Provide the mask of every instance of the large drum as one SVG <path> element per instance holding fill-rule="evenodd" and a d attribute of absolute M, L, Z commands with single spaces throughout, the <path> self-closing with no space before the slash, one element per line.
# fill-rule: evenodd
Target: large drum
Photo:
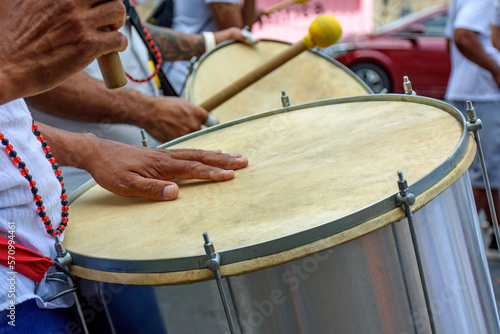
<path fill-rule="evenodd" d="M 291 103 L 296 104 L 332 98 L 366 94 L 373 93 L 366 84 L 342 64 L 316 51 L 309 50 L 294 58 L 213 110 L 213 115 L 223 122 L 250 115 L 260 111 L 270 110 L 282 107 L 281 94 L 285 91 Z M 205 101 L 273 56 L 287 49 L 290 44 L 273 40 L 262 40 L 253 46 L 234 42 L 224 43 L 203 55 L 197 63 L 187 83 L 186 97 L 195 104 L 201 104 Z"/>
<path fill-rule="evenodd" d="M 206 181 L 179 181 L 181 191 L 178 200 L 165 202 L 120 197 L 91 184 L 77 192 L 71 203 L 71 221 L 64 242 L 75 260 L 70 270 L 81 279 L 82 303 L 87 320 L 99 328 L 98 332 L 135 333 L 230 333 L 222 299 L 226 301 L 236 333 L 276 334 L 315 333 L 500 333 L 499 322 L 467 170 L 475 154 L 475 142 L 467 131 L 463 117 L 455 108 L 440 101 L 414 96 L 370 95 L 320 101 L 261 113 L 206 129 L 166 144 L 170 148 L 221 149 L 228 152 L 239 152 L 250 159 L 249 167 L 236 172 L 235 179 L 221 183 Z M 204 233 L 208 234 L 220 259 L 220 281 L 214 280 L 214 273 L 207 268 Z M 225 299 L 221 298 L 217 282 L 221 285 Z"/>

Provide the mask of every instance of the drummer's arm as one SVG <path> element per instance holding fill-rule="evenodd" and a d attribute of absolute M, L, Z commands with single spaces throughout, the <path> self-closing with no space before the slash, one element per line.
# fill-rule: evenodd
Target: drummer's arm
<path fill-rule="evenodd" d="M 152 136 L 160 142 L 165 142 L 178 137 L 200 129 L 201 124 L 205 122 L 208 116 L 207 112 L 200 107 L 189 102 L 185 99 L 173 97 L 166 97 L 154 98 L 130 89 L 123 88 L 110 90 L 99 80 L 93 78 L 83 72 L 79 72 L 57 87 L 44 93 L 26 99 L 29 106 L 51 115 L 78 121 L 128 124 L 143 128 Z"/>
<path fill-rule="evenodd" d="M 202 35 L 192 34 L 182 32 L 167 28 L 145 23 L 145 24 L 153 39 L 159 48 L 164 60 L 170 61 L 189 60 L 194 56 L 199 57 L 206 51 L 204 39 Z M 245 37 L 241 33 L 241 29 L 232 27 L 221 31 L 214 32 L 216 44 L 217 44 L 230 40 L 245 41 Z"/>
<path fill-rule="evenodd" d="M 233 27 L 243 28 L 244 24 L 241 7 L 239 4 L 235 3 L 213 2 L 215 3 L 210 3 L 210 6 L 214 20 L 218 29 L 221 30 Z"/>
<path fill-rule="evenodd" d="M 256 1 L 254 0 L 245 0 L 242 9 L 243 24 L 248 27 L 251 28 L 254 23 L 259 19 L 258 12 L 256 8 Z"/>
<path fill-rule="evenodd" d="M 100 186 L 121 196 L 134 197 L 142 197 L 157 200 L 171 200 L 177 197 L 179 189 L 175 183 L 168 181 L 176 178 L 187 179 L 204 179 L 216 181 L 224 181 L 234 178 L 234 170 L 246 167 L 248 163 L 247 159 L 238 154 L 225 154 L 218 151 L 186 150 L 171 150 L 152 148 L 146 148 L 134 145 L 129 145 L 99 138 L 92 134 L 73 133 L 38 123 L 39 128 L 44 138 L 47 142 L 59 166 L 71 166 L 87 170 Z"/>
<path fill-rule="evenodd" d="M 471 30 L 460 28 L 454 30 L 454 42 L 458 49 L 464 57 L 490 72 L 499 87 L 500 87 L 500 64 L 497 63 L 494 58 L 489 55 L 484 49 L 477 32 Z"/>
<path fill-rule="evenodd" d="M 493 26 L 492 29 L 492 35 L 491 37 L 493 46 L 498 50 L 500 51 L 500 26 Z"/>
<path fill-rule="evenodd" d="M 110 90 L 105 87 L 104 83 L 96 79 L 81 71 L 71 77 L 66 81 L 54 89 L 38 95 L 30 97 L 25 99 L 28 105 L 33 108 L 52 115 L 79 121 L 94 122 L 99 122 L 106 120 L 115 123 L 124 123 L 133 124 L 134 120 L 130 110 L 142 110 L 148 108 L 148 102 L 153 99 L 135 91 L 127 89 L 116 89 Z"/>
<path fill-rule="evenodd" d="M 243 6 L 237 3 L 214 2 L 209 4 L 213 15 L 213 17 L 218 29 L 221 30 L 233 27 L 243 28 L 245 26 L 251 27 L 256 20 L 255 0 L 245 0 Z"/>

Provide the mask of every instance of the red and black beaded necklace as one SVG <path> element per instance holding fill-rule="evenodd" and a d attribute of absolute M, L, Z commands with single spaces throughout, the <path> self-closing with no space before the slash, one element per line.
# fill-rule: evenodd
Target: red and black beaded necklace
<path fill-rule="evenodd" d="M 33 133 L 40 142 L 45 156 L 51 164 L 55 175 L 61 186 L 61 195 L 60 197 L 62 206 L 61 221 L 58 227 L 54 230 L 50 219 L 46 213 L 41 196 L 38 193 L 38 189 L 35 182 L 26 167 L 26 163 L 22 161 L 7 138 L 0 131 L 0 139 L 10 157 L 15 165 L 20 168 L 21 175 L 25 177 L 29 183 L 34 200 L 37 207 L 38 214 L 45 226 L 47 233 L 52 236 L 59 235 L 65 230 L 68 222 L 69 210 L 66 192 L 64 186 L 62 174 L 52 154 L 50 147 L 44 139 L 37 125 L 33 121 L 32 128 Z"/>
<path fill-rule="evenodd" d="M 147 82 L 154 78 L 158 74 L 161 69 L 163 60 L 162 61 L 162 56 L 160 51 L 147 29 L 143 23 L 144 22 L 139 22 L 142 35 L 140 31 L 139 32 L 142 36 L 147 44 L 151 49 L 151 54 L 154 58 L 155 62 L 155 70 L 151 75 L 146 78 L 142 79 L 137 79 L 133 77 L 128 73 L 125 73 L 128 78 L 133 82 L 142 83 Z M 135 1 L 130 1 L 130 6 L 133 8 L 135 5 Z"/>

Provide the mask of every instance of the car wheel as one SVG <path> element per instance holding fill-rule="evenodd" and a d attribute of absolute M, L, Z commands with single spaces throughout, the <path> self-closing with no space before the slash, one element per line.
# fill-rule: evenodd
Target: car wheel
<path fill-rule="evenodd" d="M 372 63 L 358 63 L 349 68 L 358 76 L 372 89 L 374 93 L 380 93 L 385 88 L 389 93 L 391 90 L 391 83 L 388 75 L 384 69 L 377 65 Z"/>

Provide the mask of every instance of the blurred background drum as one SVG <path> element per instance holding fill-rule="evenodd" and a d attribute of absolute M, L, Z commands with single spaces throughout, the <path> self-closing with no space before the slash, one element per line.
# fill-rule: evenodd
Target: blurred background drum
<path fill-rule="evenodd" d="M 331 98 L 367 94 L 372 93 L 371 89 L 360 79 L 348 69 L 336 61 L 316 51 L 308 50 L 283 65 L 213 110 L 212 114 L 222 122 L 282 107 L 281 92 L 285 91 L 289 98 L 291 104 L 297 104 Z M 186 98 L 196 104 L 201 104 L 209 98 L 231 83 L 242 77 L 269 59 L 290 47 L 289 43 L 272 40 L 261 40 L 255 46 L 250 46 L 243 43 L 231 42 L 222 44 L 202 56 L 196 64 L 193 71 L 186 84 Z"/>
<path fill-rule="evenodd" d="M 70 270 L 82 279 L 80 283 L 84 312 L 101 333 L 230 333 L 213 272 L 208 269 L 203 234 L 207 232 L 220 258 L 221 283 L 237 333 L 273 334 L 278 333 L 499 333 L 500 327 L 467 170 L 475 154 L 475 143 L 460 112 L 444 102 L 416 96 L 366 94 L 362 96 L 325 100 L 267 112 L 206 129 L 166 144 L 168 148 L 219 148 L 227 152 L 239 152 L 250 159 L 249 167 L 236 172 L 236 179 L 219 183 L 199 180 L 179 181 L 181 192 L 177 201 L 162 202 L 120 197 L 90 183 L 71 198 L 71 221 L 64 240 L 75 261 Z M 413 197 L 412 219 L 408 219 L 401 201 Z"/>

